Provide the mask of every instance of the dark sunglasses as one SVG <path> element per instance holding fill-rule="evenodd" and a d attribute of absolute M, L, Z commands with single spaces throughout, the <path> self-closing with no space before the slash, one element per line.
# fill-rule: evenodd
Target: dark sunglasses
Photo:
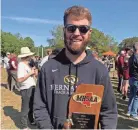
<path fill-rule="evenodd" d="M 78 25 L 75 25 L 69 24 L 64 27 L 66 28 L 68 32 L 73 33 L 75 32 L 77 28 L 79 29 L 80 33 L 86 34 L 84 33 L 86 33 L 90 30 L 90 26 L 84 25 L 76 26 Z"/>

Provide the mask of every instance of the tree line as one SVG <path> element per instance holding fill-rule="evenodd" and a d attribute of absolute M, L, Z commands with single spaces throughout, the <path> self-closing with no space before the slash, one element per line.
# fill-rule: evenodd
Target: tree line
<path fill-rule="evenodd" d="M 88 45 L 91 49 L 96 51 L 101 55 L 102 53 L 110 50 L 116 53 L 118 53 L 120 49 L 124 48 L 129 47 L 131 48 L 135 42 L 138 42 L 138 37 L 132 37 L 124 39 L 121 43 L 118 43 L 114 38 L 109 35 L 107 35 L 95 28 L 93 28 L 92 31 L 91 38 Z M 28 37 L 23 38 L 20 33 L 14 34 L 7 32 L 1 31 L 1 55 L 5 55 L 6 52 L 9 52 L 14 53 L 18 55 L 20 52 L 20 48 L 26 46 L 28 46 L 33 53 L 34 51 L 36 55 L 40 55 L 41 57 L 42 49 L 41 49 L 43 46 L 37 47 L 36 47 L 32 38 L 28 36 Z M 62 48 L 64 47 L 63 26 L 61 25 L 57 25 L 59 26 L 55 26 L 50 32 L 53 38 L 47 40 L 48 45 L 44 46 L 44 51 L 47 48 L 51 48 L 53 49 L 58 48 Z"/>

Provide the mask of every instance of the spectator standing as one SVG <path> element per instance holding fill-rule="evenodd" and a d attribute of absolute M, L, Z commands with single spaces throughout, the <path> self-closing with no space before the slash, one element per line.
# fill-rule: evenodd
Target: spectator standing
<path fill-rule="evenodd" d="M 129 74 L 130 78 L 129 81 L 130 89 L 130 93 L 128 107 L 128 111 L 127 115 L 130 116 L 135 119 L 138 120 L 138 42 L 135 43 L 133 49 L 134 47 L 134 54 L 130 57 L 129 62 Z"/>
<path fill-rule="evenodd" d="M 118 69 L 118 86 L 117 90 L 120 94 L 121 93 L 122 87 L 123 77 L 123 73 L 124 61 L 125 51 L 123 50 L 121 50 L 120 55 L 118 58 L 117 69 L 118 67 L 117 71 Z"/>
<path fill-rule="evenodd" d="M 36 123 L 34 122 L 33 111 L 33 106 L 34 92 L 36 84 L 34 77 L 37 76 L 37 72 L 35 68 L 36 67 L 30 67 L 29 63 L 31 58 L 31 57 L 34 53 L 30 51 L 31 50 L 27 47 L 22 47 L 21 50 L 21 54 L 17 56 L 22 59 L 21 60 L 18 65 L 18 81 L 20 84 L 20 90 L 22 102 L 21 109 L 21 124 L 23 129 L 26 130 L 28 129 L 28 125 L 27 121 L 29 118 L 30 123 L 32 124 Z"/>
<path fill-rule="evenodd" d="M 7 75 L 7 87 L 10 91 L 11 78 L 10 77 L 10 69 L 9 71 L 10 67 L 9 62 L 11 55 L 8 51 L 6 54 L 6 55 L 3 60 L 4 62 L 4 68 L 6 69 Z"/>
<path fill-rule="evenodd" d="M 41 60 L 40 67 L 41 68 L 46 61 L 48 61 L 49 54 L 50 56 L 52 53 L 52 49 L 47 49 L 46 52 L 47 53 L 45 57 Z"/>
<path fill-rule="evenodd" d="M 130 49 L 125 49 L 126 53 L 124 57 L 124 62 L 123 73 L 123 77 L 122 90 L 123 97 L 122 98 L 124 101 L 126 99 L 128 90 L 129 82 L 129 63 L 128 63 L 130 56 L 129 51 L 130 53 Z"/>
<path fill-rule="evenodd" d="M 9 67 L 10 65 L 9 69 L 9 73 L 10 79 L 9 77 L 10 83 L 9 87 L 12 92 L 14 88 L 18 90 L 19 91 L 20 86 L 18 82 L 17 81 L 17 73 L 18 63 L 17 56 L 16 55 L 12 53 L 9 61 Z"/>

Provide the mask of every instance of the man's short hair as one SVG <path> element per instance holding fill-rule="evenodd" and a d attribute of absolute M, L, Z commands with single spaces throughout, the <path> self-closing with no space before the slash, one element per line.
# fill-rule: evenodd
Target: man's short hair
<path fill-rule="evenodd" d="M 73 6 L 71 7 L 66 10 L 65 9 L 64 16 L 64 24 L 65 26 L 67 22 L 67 18 L 70 16 L 74 18 L 72 19 L 78 20 L 87 19 L 88 20 L 90 25 L 92 24 L 92 17 L 90 12 L 87 8 L 80 6 Z"/>
<path fill-rule="evenodd" d="M 138 50 L 138 42 L 136 42 L 133 47 L 134 47 L 134 50 Z"/>
<path fill-rule="evenodd" d="M 52 53 L 52 49 L 47 49 L 46 51 L 47 55 L 49 52 Z"/>

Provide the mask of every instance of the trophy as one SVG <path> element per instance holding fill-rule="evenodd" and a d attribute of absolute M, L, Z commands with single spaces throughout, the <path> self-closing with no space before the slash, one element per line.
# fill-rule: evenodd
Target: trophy
<path fill-rule="evenodd" d="M 64 124 L 64 129 L 96 129 L 98 128 L 98 124 L 99 116 L 101 105 L 103 95 L 104 87 L 105 86 L 100 85 L 86 84 L 82 84 L 78 86 L 75 93 L 70 97 L 68 108 L 69 106 L 68 118 Z"/>

